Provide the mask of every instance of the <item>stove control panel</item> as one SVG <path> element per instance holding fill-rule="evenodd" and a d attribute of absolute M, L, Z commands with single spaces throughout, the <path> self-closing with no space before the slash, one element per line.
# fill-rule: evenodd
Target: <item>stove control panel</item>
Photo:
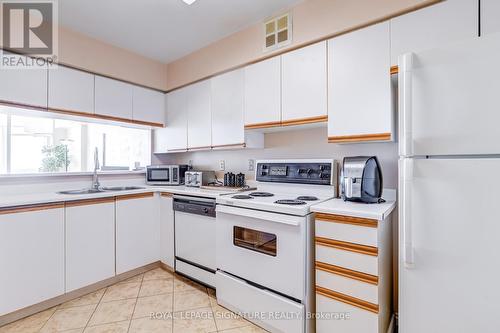
<path fill-rule="evenodd" d="M 304 184 L 327 185 L 335 185 L 337 180 L 337 163 L 333 160 L 323 160 L 316 162 L 306 161 L 302 162 L 296 161 L 291 162 L 281 161 L 257 161 L 256 174 L 256 180 L 263 182 L 297 183 Z"/>

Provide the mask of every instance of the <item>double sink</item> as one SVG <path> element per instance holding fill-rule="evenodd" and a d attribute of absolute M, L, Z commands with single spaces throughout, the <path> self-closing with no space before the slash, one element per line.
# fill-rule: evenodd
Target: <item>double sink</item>
<path fill-rule="evenodd" d="M 123 187 L 100 187 L 95 189 L 93 188 L 86 189 L 72 190 L 56 192 L 59 194 L 77 195 L 88 194 L 92 194 L 104 192 L 123 191 L 137 190 L 144 189 L 144 187 L 132 186 L 127 186 Z"/>

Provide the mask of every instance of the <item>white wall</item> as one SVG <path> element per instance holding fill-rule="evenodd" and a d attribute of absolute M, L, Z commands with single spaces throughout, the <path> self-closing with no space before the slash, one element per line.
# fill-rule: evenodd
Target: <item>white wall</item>
<path fill-rule="evenodd" d="M 335 144 L 327 142 L 327 131 L 326 127 L 271 133 L 265 134 L 265 149 L 257 149 L 216 151 L 203 151 L 184 153 L 153 155 L 152 164 L 176 164 L 187 163 L 190 159 L 196 169 L 218 170 L 220 160 L 225 160 L 226 171 L 246 173 L 248 178 L 253 180 L 253 173 L 248 171 L 248 159 L 330 158 L 337 159 L 340 163 L 345 156 L 376 155 L 381 163 L 384 180 L 384 188 L 397 188 L 397 170 L 398 152 L 396 143 Z"/>

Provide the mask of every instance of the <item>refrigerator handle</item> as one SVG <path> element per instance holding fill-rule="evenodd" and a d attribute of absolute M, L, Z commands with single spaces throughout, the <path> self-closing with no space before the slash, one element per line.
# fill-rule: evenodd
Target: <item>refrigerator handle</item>
<path fill-rule="evenodd" d="M 400 56 L 398 60 L 399 74 L 399 92 L 398 90 L 399 98 L 399 115 L 400 113 L 399 122 L 399 156 L 413 156 L 412 115 L 412 74 L 414 53 L 407 53 Z"/>
<path fill-rule="evenodd" d="M 412 239 L 412 193 L 413 171 L 413 166 L 414 162 L 413 159 L 402 159 L 402 174 L 403 174 L 401 187 L 402 195 L 401 206 L 402 210 L 401 215 L 403 241 L 402 239 L 403 247 L 403 260 L 405 268 L 412 268 L 414 265 L 414 253 Z"/>

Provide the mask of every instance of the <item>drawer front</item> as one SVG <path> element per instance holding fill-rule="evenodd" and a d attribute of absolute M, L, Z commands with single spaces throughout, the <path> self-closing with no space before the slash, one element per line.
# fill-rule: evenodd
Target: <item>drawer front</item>
<path fill-rule="evenodd" d="M 378 331 L 378 316 L 377 314 L 355 306 L 329 298 L 320 294 L 316 294 L 316 311 L 320 316 L 316 321 L 316 333 L 323 333 L 340 332 L 345 333 L 369 333 Z M 326 314 L 335 314 L 334 318 L 321 318 L 321 313 Z"/>
<path fill-rule="evenodd" d="M 377 220 L 372 220 L 323 214 L 317 214 L 315 224 L 317 237 L 322 237 L 364 245 L 377 247 Z"/>
<path fill-rule="evenodd" d="M 327 246 L 316 243 L 316 261 L 346 268 L 352 270 L 373 275 L 378 276 L 378 260 L 377 256 L 374 256 Z"/>
<path fill-rule="evenodd" d="M 325 288 L 329 289 L 357 298 L 367 301 L 371 303 L 378 304 L 378 288 L 377 284 L 373 284 L 357 280 L 353 278 L 336 274 L 319 269 L 317 265 L 316 272 L 316 285 Z"/>

